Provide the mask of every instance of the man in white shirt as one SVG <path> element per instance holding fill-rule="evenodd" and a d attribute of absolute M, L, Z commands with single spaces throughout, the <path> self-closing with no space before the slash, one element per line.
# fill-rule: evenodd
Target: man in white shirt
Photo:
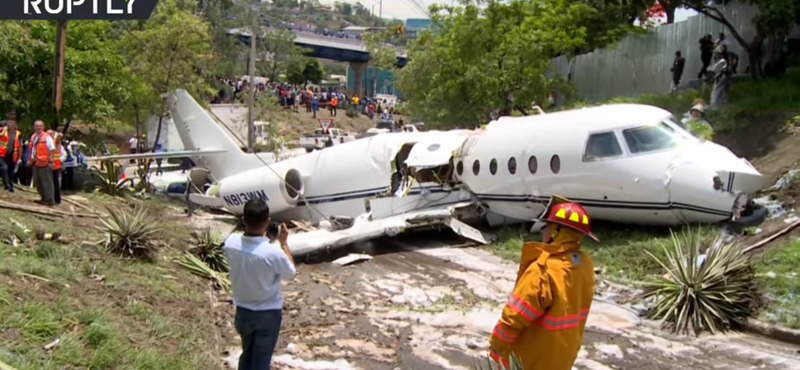
<path fill-rule="evenodd" d="M 295 276 L 296 272 L 293 259 L 286 243 L 288 236 L 287 230 L 281 225 L 276 242 L 271 243 L 266 236 L 270 223 L 269 208 L 265 201 L 260 199 L 252 199 L 245 204 L 242 219 L 245 229 L 244 233 L 234 233 L 225 240 L 224 247 L 230 268 L 230 275 L 232 286 L 232 300 L 236 307 L 235 328 L 241 337 L 243 350 L 238 365 L 238 370 L 269 370 L 272 356 L 277 343 L 281 325 L 283 300 L 281 292 L 281 278 L 289 280 Z"/>

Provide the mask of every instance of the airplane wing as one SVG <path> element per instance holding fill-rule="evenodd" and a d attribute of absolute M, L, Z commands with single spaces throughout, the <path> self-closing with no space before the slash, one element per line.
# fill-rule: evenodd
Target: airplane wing
<path fill-rule="evenodd" d="M 402 214 L 376 220 L 369 220 L 367 215 L 357 218 L 350 228 L 332 231 L 322 229 L 290 235 L 288 239 L 289 248 L 294 256 L 301 256 L 314 252 L 344 246 L 355 242 L 368 240 L 384 236 L 393 236 L 411 229 L 439 225 L 447 226 L 460 235 L 483 244 L 488 244 L 493 241 L 493 236 L 482 232 L 456 219 L 453 215 L 457 209 L 471 205 L 472 201 L 457 204 L 445 205 L 413 211 Z"/>
<path fill-rule="evenodd" d="M 153 152 L 143 153 L 129 154 L 93 157 L 87 157 L 86 160 L 122 160 L 129 159 L 170 158 L 193 157 L 204 155 L 219 154 L 225 153 L 226 149 L 209 149 L 207 150 L 195 150 L 183 151 L 161 152 L 151 153 Z"/>

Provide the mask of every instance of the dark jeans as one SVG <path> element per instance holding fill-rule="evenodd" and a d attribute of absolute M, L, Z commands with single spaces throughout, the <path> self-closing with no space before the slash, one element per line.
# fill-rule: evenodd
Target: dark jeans
<path fill-rule="evenodd" d="M 74 190 L 74 167 L 65 167 L 62 174 L 61 189 L 64 191 L 69 191 Z"/>
<path fill-rule="evenodd" d="M 14 169 L 15 164 L 8 161 L 4 158 L 0 158 L 0 174 L 4 183 L 4 188 L 7 190 L 13 191 L 13 179 L 12 181 Z"/>
<path fill-rule="evenodd" d="M 277 344 L 281 326 L 282 318 L 282 310 L 254 311 L 239 307 L 237 306 L 235 316 L 235 327 L 241 338 L 243 351 L 239 359 L 238 366 L 238 370 L 269 370 L 273 353 Z"/>
<path fill-rule="evenodd" d="M 61 172 L 60 169 L 58 170 L 53 170 L 53 178 L 54 196 L 54 200 L 56 204 L 60 204 L 61 202 L 61 197 L 60 176 Z"/>

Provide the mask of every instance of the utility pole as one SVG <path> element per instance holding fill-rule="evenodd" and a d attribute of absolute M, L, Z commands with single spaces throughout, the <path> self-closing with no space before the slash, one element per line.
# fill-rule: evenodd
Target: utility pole
<path fill-rule="evenodd" d="M 257 19 L 258 21 L 257 12 L 253 9 L 251 4 L 252 20 L 252 24 L 251 29 L 249 65 L 248 71 L 249 79 L 249 100 L 248 104 L 247 149 L 248 153 L 254 153 L 254 136 L 255 132 L 253 110 L 254 110 L 255 88 L 255 78 L 254 80 L 256 57 L 256 42 L 258 36 L 257 32 L 258 26 Z"/>
<path fill-rule="evenodd" d="M 65 48 L 66 36 L 67 20 L 63 19 L 57 21 L 56 39 L 55 46 L 55 62 L 53 88 L 52 102 L 55 116 L 52 128 L 56 129 L 60 123 L 60 117 L 59 112 L 62 106 L 63 98 L 63 84 L 65 68 Z"/>
<path fill-rule="evenodd" d="M 382 6 L 383 0 L 380 0 L 379 3 L 379 19 L 382 19 Z"/>

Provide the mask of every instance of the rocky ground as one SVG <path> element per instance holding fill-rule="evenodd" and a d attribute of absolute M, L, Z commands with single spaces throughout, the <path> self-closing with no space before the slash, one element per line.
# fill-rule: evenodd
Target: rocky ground
<path fill-rule="evenodd" d="M 418 370 L 451 369 L 473 369 L 473 358 L 486 352 L 489 334 L 512 287 L 516 267 L 479 249 L 447 247 L 447 242 L 419 241 L 431 238 L 406 237 L 380 240 L 353 248 L 339 254 L 365 252 L 375 256 L 371 260 L 344 266 L 328 262 L 300 264 L 297 278 L 287 285 L 283 331 L 274 362 L 282 369 L 364 369 L 377 370 L 408 369 Z M 794 347 L 743 334 L 704 336 L 697 338 L 674 337 L 657 330 L 655 323 L 641 321 L 633 310 L 599 298 L 594 304 L 587 327 L 584 344 L 574 368 L 584 370 L 629 369 L 800 369 L 800 347 Z M 233 346 L 226 361 L 234 368 L 238 352 Z"/>

